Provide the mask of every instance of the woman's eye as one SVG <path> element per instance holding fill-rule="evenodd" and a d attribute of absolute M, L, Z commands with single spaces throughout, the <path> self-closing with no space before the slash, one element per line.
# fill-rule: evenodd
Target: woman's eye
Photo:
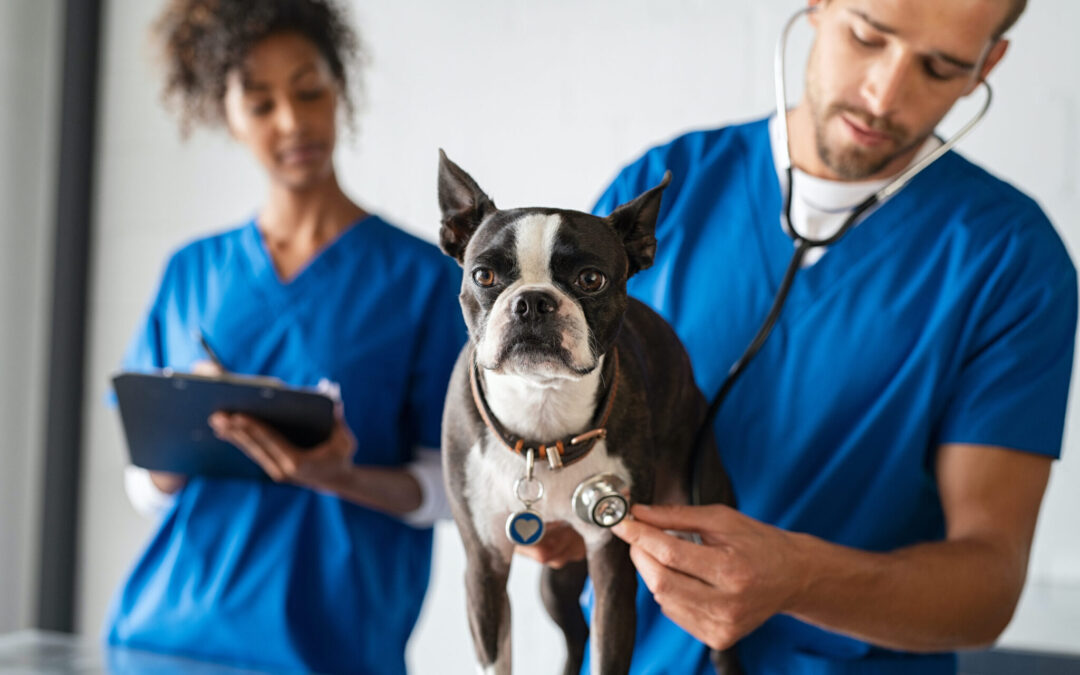
<path fill-rule="evenodd" d="M 302 91 L 298 93 L 299 100 L 308 101 L 317 100 L 322 97 L 324 90 L 320 88 L 318 89 L 314 89 Z"/>
<path fill-rule="evenodd" d="M 598 270 L 590 268 L 582 271 L 575 282 L 578 287 L 589 293 L 594 293 L 599 291 L 606 285 L 606 278 L 603 273 Z"/>
<path fill-rule="evenodd" d="M 256 116 L 263 116 L 270 113 L 273 107 L 272 102 L 267 101 L 254 105 L 251 109 L 251 113 Z"/>
<path fill-rule="evenodd" d="M 473 271 L 472 276 L 473 279 L 476 284 L 481 287 L 488 288 L 494 285 L 496 280 L 496 274 L 489 268 L 478 268 Z"/>

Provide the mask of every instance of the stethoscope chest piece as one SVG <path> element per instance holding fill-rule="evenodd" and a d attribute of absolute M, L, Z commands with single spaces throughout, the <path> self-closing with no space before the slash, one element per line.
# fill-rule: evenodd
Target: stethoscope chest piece
<path fill-rule="evenodd" d="M 585 522 L 604 528 L 611 528 L 625 518 L 629 511 L 629 487 L 623 479 L 613 474 L 599 474 L 579 483 L 572 496 L 572 504 L 575 514 Z"/>

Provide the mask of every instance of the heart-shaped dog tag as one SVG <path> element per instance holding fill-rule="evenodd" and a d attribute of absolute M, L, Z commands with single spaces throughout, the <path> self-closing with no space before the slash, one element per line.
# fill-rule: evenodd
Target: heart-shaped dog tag
<path fill-rule="evenodd" d="M 542 518 L 535 512 L 530 509 L 526 509 L 511 514 L 506 521 L 506 533 L 508 537 L 514 544 L 525 546 L 533 545 L 540 541 L 544 533 L 544 524 Z"/>

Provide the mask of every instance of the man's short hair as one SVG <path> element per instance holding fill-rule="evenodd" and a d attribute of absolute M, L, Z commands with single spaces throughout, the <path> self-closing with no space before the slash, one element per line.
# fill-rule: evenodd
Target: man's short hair
<path fill-rule="evenodd" d="M 1026 8 L 1027 0 L 1011 0 L 1009 12 L 1004 19 L 995 33 L 995 38 L 999 38 L 1003 35 L 1014 25 Z"/>

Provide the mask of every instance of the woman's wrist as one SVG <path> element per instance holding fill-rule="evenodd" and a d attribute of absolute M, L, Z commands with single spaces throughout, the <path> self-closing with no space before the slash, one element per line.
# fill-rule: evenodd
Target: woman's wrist
<path fill-rule="evenodd" d="M 398 516 L 415 511 L 422 503 L 422 489 L 416 478 L 403 468 L 395 468 L 351 465 L 331 479 L 321 488 L 345 500 Z"/>
<path fill-rule="evenodd" d="M 180 491 L 185 485 L 187 481 L 187 477 L 181 474 L 159 471 L 149 471 L 150 479 L 154 486 L 163 493 L 170 494 L 174 494 Z"/>

